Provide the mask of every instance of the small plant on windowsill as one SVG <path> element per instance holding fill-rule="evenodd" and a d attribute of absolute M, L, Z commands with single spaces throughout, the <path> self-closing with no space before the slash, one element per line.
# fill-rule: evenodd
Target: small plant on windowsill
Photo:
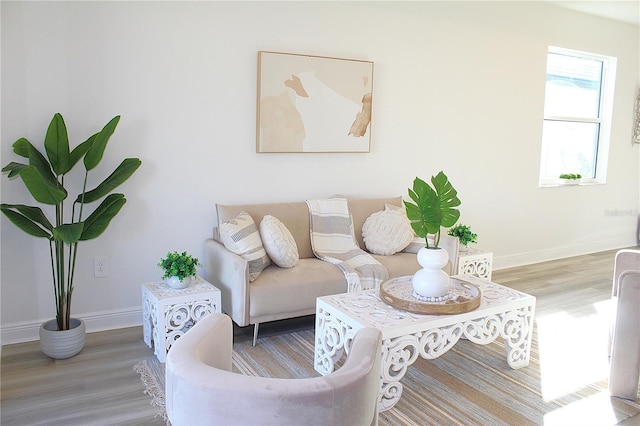
<path fill-rule="evenodd" d="M 469 243 L 477 243 L 477 234 L 472 232 L 470 227 L 463 224 L 459 224 L 452 228 L 448 231 L 448 235 L 458 238 L 459 242 L 464 248 L 466 250 Z"/>
<path fill-rule="evenodd" d="M 581 174 L 577 173 L 564 173 L 559 175 L 559 177 L 560 183 L 568 185 L 576 185 L 580 183 L 582 178 Z"/>
<path fill-rule="evenodd" d="M 173 288 L 185 288 L 189 286 L 192 277 L 196 276 L 196 267 L 201 265 L 198 259 L 190 255 L 186 252 L 179 253 L 176 251 L 167 253 L 166 258 L 162 258 L 158 264 L 163 269 L 164 273 L 162 278 L 167 280 L 167 284 Z"/>

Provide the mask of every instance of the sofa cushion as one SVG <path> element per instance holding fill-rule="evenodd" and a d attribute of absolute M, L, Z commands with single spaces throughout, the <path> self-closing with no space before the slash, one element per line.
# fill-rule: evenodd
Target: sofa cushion
<path fill-rule="evenodd" d="M 387 269 L 390 279 L 402 276 L 407 276 L 414 275 L 421 267 L 417 261 L 417 257 L 416 254 L 399 252 L 391 256 L 371 255 L 382 264 Z"/>
<path fill-rule="evenodd" d="M 269 215 L 265 215 L 260 223 L 260 233 L 265 250 L 273 262 L 280 267 L 285 268 L 291 268 L 298 262 L 299 258 L 298 250 L 294 239 L 290 232 L 282 222 L 276 217 Z"/>
<path fill-rule="evenodd" d="M 362 228 L 362 234 L 364 242 L 368 251 L 374 254 L 389 256 L 402 250 L 411 243 L 414 233 L 408 220 L 406 215 L 401 210 L 387 207 L 385 207 L 385 210 L 374 213 L 366 220 Z"/>
<path fill-rule="evenodd" d="M 349 208 L 352 218 L 356 240 L 360 248 L 365 249 L 366 246 L 362 237 L 362 227 L 367 218 L 374 213 L 383 210 L 386 204 L 398 206 L 402 206 L 402 196 L 397 197 L 373 199 L 357 199 L 349 198 L 348 201 Z"/>
<path fill-rule="evenodd" d="M 242 210 L 239 215 L 220 224 L 220 237 L 221 241 L 228 250 L 241 256 L 248 262 L 249 268 L 249 281 L 253 282 L 263 270 L 266 267 L 271 263 L 262 243 L 259 231 L 252 217 L 247 213 Z"/>
<path fill-rule="evenodd" d="M 291 313 L 305 311 L 312 314 L 316 305 L 316 298 L 332 294 L 345 293 L 347 289 L 346 281 L 343 273 L 334 265 L 316 258 L 299 259 L 298 264 L 293 268 L 287 269 L 279 268 L 274 265 L 267 267 L 260 276 L 250 287 L 250 303 L 249 310 L 251 318 L 277 316 L 281 317 L 283 312 Z"/>

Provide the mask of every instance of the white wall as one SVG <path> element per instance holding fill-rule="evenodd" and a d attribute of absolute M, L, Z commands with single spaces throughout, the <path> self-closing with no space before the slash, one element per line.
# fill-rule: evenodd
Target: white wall
<path fill-rule="evenodd" d="M 129 201 L 103 237 L 81 244 L 72 312 L 88 320 L 88 331 L 140 324 L 140 284 L 162 275 L 156 263 L 168 250 L 187 250 L 199 256 L 214 223 L 214 203 L 305 200 L 339 193 L 363 197 L 405 195 L 415 176 L 426 178 L 444 169 L 462 199 L 462 220 L 479 234 L 479 247 L 492 250 L 498 268 L 635 244 L 634 234 L 639 203 L 639 146 L 631 147 L 633 97 L 639 74 L 638 27 L 555 8 L 542 2 L 314 2 L 67 2 L 2 2 L 2 102 L 1 165 L 16 160 L 10 145 L 23 135 L 39 145 L 54 111 L 64 115 L 74 147 L 118 113 L 123 117 L 103 160 L 102 172 L 110 171 L 125 156 L 139 156 L 144 164 L 121 189 Z M 255 154 L 256 75 L 258 49 L 374 61 L 373 142 L 369 154 Z M 619 57 L 607 185 L 539 189 L 538 179 L 546 53 L 548 44 Z M 37 323 L 54 316 L 47 243 L 24 234 L 1 216 L 1 318 L 3 343 L 36 337 Z M 1 177 L 2 203 L 32 203 L 20 182 Z M 110 277 L 94 279 L 92 260 L 102 254 L 110 259 Z M 628 212 L 614 217 L 608 211 Z"/>

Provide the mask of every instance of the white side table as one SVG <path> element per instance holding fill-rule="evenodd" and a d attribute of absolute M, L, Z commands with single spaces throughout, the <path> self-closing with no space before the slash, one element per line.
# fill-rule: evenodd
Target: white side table
<path fill-rule="evenodd" d="M 143 332 L 144 342 L 151 348 L 153 344 L 155 354 L 160 362 L 165 362 L 166 355 L 172 344 L 199 320 L 213 312 L 221 312 L 221 295 L 220 290 L 200 277 L 196 277 L 189 287 L 180 290 L 171 288 L 164 282 L 154 282 L 142 284 L 143 326 Z"/>
<path fill-rule="evenodd" d="M 473 248 L 468 248 L 464 251 L 460 250 L 458 254 L 458 262 L 457 275 L 474 275 L 491 282 L 492 272 L 492 263 L 493 253 Z"/>

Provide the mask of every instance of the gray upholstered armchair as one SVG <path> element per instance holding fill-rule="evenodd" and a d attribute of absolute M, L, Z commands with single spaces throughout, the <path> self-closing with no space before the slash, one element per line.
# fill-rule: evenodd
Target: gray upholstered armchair
<path fill-rule="evenodd" d="M 247 376 L 231 372 L 231 359 L 233 334 L 230 316 L 213 312 L 195 325 L 171 347 L 166 360 L 166 408 L 169 419 L 173 426 L 206 424 L 211 425 L 376 425 L 380 377 L 381 334 L 379 330 L 372 328 L 361 329 L 355 336 L 348 358 L 340 369 L 326 376 L 301 379 L 268 378 Z"/>
<path fill-rule="evenodd" d="M 613 288 L 612 295 L 616 308 L 615 322 L 612 331 L 609 388 L 612 395 L 628 399 L 636 400 L 637 396 L 640 373 L 640 331 L 638 327 L 640 323 L 640 250 L 620 250 L 615 258 Z"/>

